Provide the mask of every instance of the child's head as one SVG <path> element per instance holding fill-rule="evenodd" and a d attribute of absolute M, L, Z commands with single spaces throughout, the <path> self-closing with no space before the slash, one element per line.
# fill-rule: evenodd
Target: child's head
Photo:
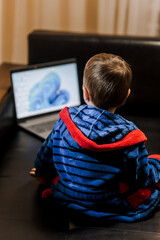
<path fill-rule="evenodd" d="M 129 94 L 132 77 L 132 72 L 130 67 L 128 63 L 120 57 L 112 54 L 101 53 L 96 55 L 89 59 L 85 66 L 83 84 L 84 90 L 87 90 L 88 97 L 91 102 L 97 107 L 107 110 L 112 108 L 116 108 L 124 104 Z"/>

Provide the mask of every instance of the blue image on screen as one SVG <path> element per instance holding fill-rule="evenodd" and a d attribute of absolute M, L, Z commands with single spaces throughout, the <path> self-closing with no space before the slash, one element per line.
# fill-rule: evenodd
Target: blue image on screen
<path fill-rule="evenodd" d="M 50 72 L 38 83 L 35 84 L 31 89 L 29 93 L 29 111 L 41 110 L 47 108 L 54 107 L 52 106 L 57 106 L 65 104 L 69 101 L 70 97 L 70 95 L 68 91 L 66 90 L 60 90 L 61 80 L 58 74 L 54 73 L 55 72 Z"/>

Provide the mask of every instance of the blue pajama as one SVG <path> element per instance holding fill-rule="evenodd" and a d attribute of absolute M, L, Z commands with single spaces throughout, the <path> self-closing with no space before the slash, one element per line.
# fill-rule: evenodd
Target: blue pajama
<path fill-rule="evenodd" d="M 43 144 L 37 155 L 35 162 L 36 171 L 36 175 L 41 177 L 50 178 L 54 177 L 53 173 L 55 168 L 60 178 L 53 191 L 53 197 L 59 204 L 78 211 L 85 215 L 108 220 L 118 220 L 128 222 L 132 222 L 146 218 L 155 210 L 160 198 L 159 185 L 160 177 L 160 155 L 154 155 L 149 157 L 145 147 L 146 137 L 137 127 L 134 123 L 128 121 L 119 115 L 91 106 L 85 105 L 78 107 L 65 108 L 61 111 L 59 120 L 55 125 L 53 130 Z"/>

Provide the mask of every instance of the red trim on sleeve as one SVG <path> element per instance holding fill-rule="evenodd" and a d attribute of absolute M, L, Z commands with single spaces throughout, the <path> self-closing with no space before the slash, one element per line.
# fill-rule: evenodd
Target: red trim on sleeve
<path fill-rule="evenodd" d="M 128 196 L 126 199 L 130 205 L 134 208 L 136 208 L 146 200 L 150 198 L 151 194 L 151 189 L 149 188 L 147 189 L 139 189 L 135 192 Z M 120 182 L 120 193 L 123 194 L 127 193 L 130 189 L 129 185 L 127 184 L 129 183 L 124 182 Z M 159 184 L 160 186 L 160 183 Z"/>
<path fill-rule="evenodd" d="M 57 186 L 55 185 L 57 184 L 60 177 L 59 175 L 55 177 L 52 181 L 53 185 Z"/>
<path fill-rule="evenodd" d="M 155 158 L 159 160 L 160 160 L 160 155 L 156 154 L 152 154 L 154 155 L 149 155 L 148 158 Z"/>
<path fill-rule="evenodd" d="M 136 208 L 137 207 L 146 200 L 150 198 L 151 194 L 151 189 L 139 189 L 138 191 L 128 197 L 127 200 L 133 208 Z"/>
<path fill-rule="evenodd" d="M 52 188 L 49 188 L 45 189 L 42 193 L 42 197 L 43 199 L 47 198 L 52 195 L 53 195 L 53 191 Z M 52 181 L 53 185 L 57 186 L 55 185 L 57 184 L 60 177 L 59 175 L 55 177 Z"/>
<path fill-rule="evenodd" d="M 107 151 L 116 150 L 134 145 L 141 142 L 146 142 L 147 139 L 143 132 L 138 129 L 134 130 L 126 135 L 124 138 L 114 143 L 98 145 L 98 144 L 91 140 L 86 137 L 75 124 L 70 117 L 69 110 L 68 112 L 68 107 L 66 107 L 60 112 L 60 116 L 62 120 L 65 124 L 68 130 L 75 141 L 82 147 L 88 150 L 97 152 L 100 151 Z"/>
<path fill-rule="evenodd" d="M 42 199 L 45 199 L 50 196 L 53 195 L 53 191 L 52 188 L 49 188 L 45 189 L 42 193 Z"/>

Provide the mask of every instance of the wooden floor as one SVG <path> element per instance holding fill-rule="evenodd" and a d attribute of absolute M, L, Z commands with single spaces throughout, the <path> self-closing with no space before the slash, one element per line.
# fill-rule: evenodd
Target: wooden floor
<path fill-rule="evenodd" d="M 10 75 L 10 71 L 11 69 L 15 69 L 15 68 L 24 66 L 25 65 L 16 64 L 4 63 L 0 65 L 0 103 L 8 91 L 11 86 Z"/>

